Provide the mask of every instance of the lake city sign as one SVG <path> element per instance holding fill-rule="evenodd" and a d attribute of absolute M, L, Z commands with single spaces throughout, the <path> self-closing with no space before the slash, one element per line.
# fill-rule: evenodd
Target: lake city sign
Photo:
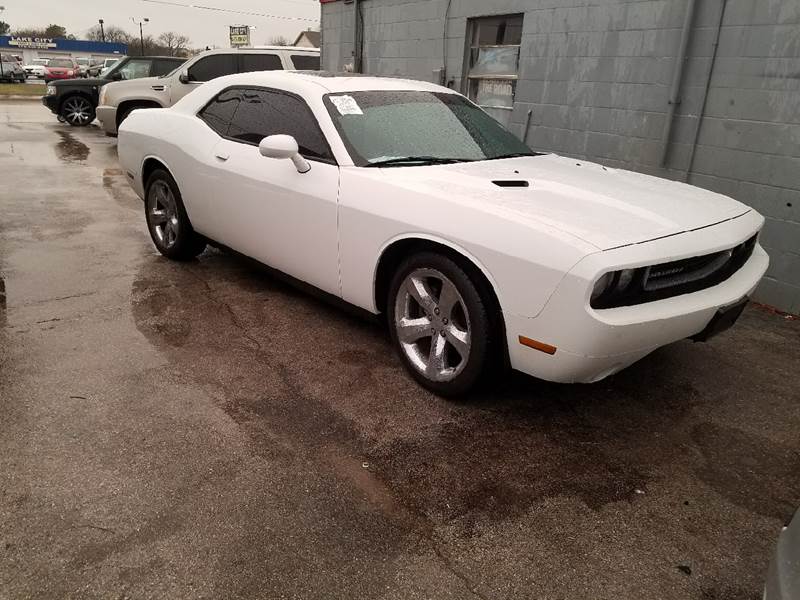
<path fill-rule="evenodd" d="M 57 44 L 53 38 L 23 37 L 12 37 L 8 42 L 9 46 L 15 46 L 20 48 L 39 49 L 49 49 L 56 48 Z"/>

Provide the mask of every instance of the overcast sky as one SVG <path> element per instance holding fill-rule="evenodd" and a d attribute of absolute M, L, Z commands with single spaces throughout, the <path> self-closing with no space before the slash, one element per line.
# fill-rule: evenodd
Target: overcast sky
<path fill-rule="evenodd" d="M 291 43 L 300 31 L 319 25 L 320 6 L 318 0 L 169 0 L 166 5 L 137 0 L 0 0 L 0 5 L 6 9 L 0 13 L 0 19 L 9 23 L 12 28 L 43 27 L 51 23 L 62 25 L 71 33 L 80 38 L 102 17 L 107 25 L 117 25 L 132 33 L 138 32 L 138 26 L 131 21 L 131 17 L 149 17 L 150 23 L 145 26 L 145 31 L 155 35 L 168 31 L 175 31 L 190 36 L 192 47 L 199 48 L 209 45 L 228 47 L 228 26 L 242 24 L 256 26 L 250 37 L 254 45 L 266 45 L 273 36 L 285 36 Z M 167 4 L 192 4 L 236 11 L 258 13 L 249 15 L 169 5 Z M 272 15 L 286 18 L 273 18 L 261 15 Z"/>

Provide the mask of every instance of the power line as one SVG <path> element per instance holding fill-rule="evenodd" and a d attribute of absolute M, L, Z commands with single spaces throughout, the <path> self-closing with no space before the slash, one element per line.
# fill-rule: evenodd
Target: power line
<path fill-rule="evenodd" d="M 240 10 L 193 4 L 185 4 L 168 0 L 141 0 L 141 1 L 155 4 L 172 6 L 217 12 L 231 13 L 246 16 L 252 16 L 256 17 L 298 21 L 305 21 L 318 23 L 319 19 L 268 14 L 252 11 Z"/>

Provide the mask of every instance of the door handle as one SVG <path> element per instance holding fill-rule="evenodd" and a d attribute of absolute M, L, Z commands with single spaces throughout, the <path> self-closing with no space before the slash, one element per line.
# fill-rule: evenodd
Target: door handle
<path fill-rule="evenodd" d="M 231 156 L 227 153 L 221 152 L 217 152 L 216 154 L 215 152 L 215 157 L 219 160 L 223 162 L 227 161 L 230 157 Z"/>

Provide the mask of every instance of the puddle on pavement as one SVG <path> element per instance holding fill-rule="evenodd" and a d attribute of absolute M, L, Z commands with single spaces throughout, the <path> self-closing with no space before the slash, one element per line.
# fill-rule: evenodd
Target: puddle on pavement
<path fill-rule="evenodd" d="M 88 159 L 90 152 L 89 146 L 74 137 L 70 132 L 58 130 L 56 132 L 59 137 L 61 137 L 61 141 L 56 144 L 55 149 L 58 158 L 65 162 L 83 162 Z"/>
<path fill-rule="evenodd" d="M 130 208 L 139 209 L 142 205 L 141 201 L 130 186 L 125 175 L 123 170 L 119 168 L 105 168 L 102 174 L 102 184 L 107 194 L 120 204 Z"/>
<path fill-rule="evenodd" d="M 137 327 L 185 376 L 202 385 L 265 453 L 273 452 L 275 435 L 288 439 L 288 446 L 308 453 L 359 490 L 380 510 L 406 522 L 413 514 L 452 524 L 467 538 L 487 522 L 513 519 L 551 498 L 573 498 L 596 512 L 617 502 L 637 502 L 651 487 L 669 480 L 676 465 L 701 470 L 703 481 L 720 490 L 722 474 L 730 466 L 694 438 L 693 427 L 702 421 L 697 411 L 707 400 L 692 384 L 685 344 L 663 348 L 627 370 L 598 384 L 579 386 L 550 384 L 516 374 L 462 402 L 448 402 L 426 393 L 410 380 L 396 359 L 383 331 L 287 286 L 226 253 L 210 250 L 194 262 L 177 264 L 155 257 L 144 259 L 134 280 L 131 309 Z M 759 497 L 762 514 L 776 514 L 796 487 L 787 469 L 771 469 L 772 485 Z M 783 448 L 765 448 L 758 465 L 781 464 Z M 699 447 L 710 455 L 710 467 L 696 454 L 687 456 L 686 449 Z M 369 464 L 369 474 L 356 471 L 361 459 Z M 354 464 L 335 457 L 358 457 Z"/>

